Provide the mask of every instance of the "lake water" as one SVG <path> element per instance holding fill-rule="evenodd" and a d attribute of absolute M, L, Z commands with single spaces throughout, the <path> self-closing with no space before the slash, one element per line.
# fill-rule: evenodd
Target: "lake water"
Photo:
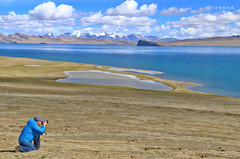
<path fill-rule="evenodd" d="M 0 44 L 0 56 L 21 57 L 57 61 L 63 61 L 84 63 L 128 68 L 149 70 L 165 72 L 162 74 L 154 74 L 157 76 L 168 79 L 199 83 L 204 86 L 191 88 L 189 89 L 214 94 L 240 97 L 240 51 L 240 47 L 144 47 L 132 46 L 110 45 L 69 45 L 49 44 L 45 45 L 41 44 Z"/>

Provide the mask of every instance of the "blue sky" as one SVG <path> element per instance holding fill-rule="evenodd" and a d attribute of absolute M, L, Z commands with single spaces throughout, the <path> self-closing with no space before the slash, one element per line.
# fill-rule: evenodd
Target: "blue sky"
<path fill-rule="evenodd" d="M 0 11 L 0 32 L 6 35 L 17 33 L 21 33 L 31 35 L 42 35 L 51 32 L 56 35 L 67 32 L 86 32 L 94 34 L 98 34 L 102 32 L 113 33 L 117 33 L 127 35 L 135 33 L 143 35 L 155 35 L 163 37 L 172 37 L 180 39 L 191 38 L 201 38 L 219 36 L 240 35 L 240 4 L 238 0 L 151 0 L 86 0 L 26 0 L 1 0 Z"/>

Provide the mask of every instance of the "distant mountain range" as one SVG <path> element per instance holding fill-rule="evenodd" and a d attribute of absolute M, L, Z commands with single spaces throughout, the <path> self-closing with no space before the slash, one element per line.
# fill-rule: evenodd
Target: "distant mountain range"
<path fill-rule="evenodd" d="M 38 36 L 33 35 L 33 36 L 17 33 L 16 34 L 4 35 L 0 33 L 0 43 L 29 43 L 52 44 L 97 44 L 120 45 L 137 45 L 137 42 L 141 40 L 143 42 L 138 45 L 145 46 L 155 45 L 160 46 L 240 46 L 240 35 L 235 36 L 219 37 L 214 37 L 199 39 L 191 39 L 179 40 L 172 38 L 163 38 L 156 36 L 144 36 L 137 34 L 133 34 L 126 36 L 122 34 L 113 33 L 111 34 L 106 33 L 96 34 L 84 33 L 75 31 L 71 33 L 63 33 L 58 36 L 54 36 L 51 32 L 44 35 Z"/>
<path fill-rule="evenodd" d="M 125 41 L 113 40 L 103 39 L 85 38 L 74 38 L 66 36 L 62 36 L 56 37 L 49 33 L 45 35 L 41 36 L 31 36 L 23 34 L 18 33 L 14 34 L 11 34 L 7 36 L 0 33 L 0 43 L 32 43 L 51 44 L 102 44 L 121 45 L 136 45 L 133 43 Z"/>
<path fill-rule="evenodd" d="M 133 42 L 137 42 L 140 40 L 145 40 L 155 42 L 171 42 L 176 40 L 178 39 L 172 38 L 164 38 L 157 36 L 144 36 L 137 34 L 133 34 L 126 36 L 122 34 L 117 33 L 113 33 L 109 34 L 105 32 L 104 32 L 100 34 L 95 34 L 85 33 L 78 31 L 73 31 L 75 32 L 70 33 L 72 32 L 63 33 L 58 36 L 54 36 L 53 33 L 48 33 L 42 36 L 49 37 L 67 37 L 74 38 L 91 39 L 102 39 L 111 40 L 122 41 Z"/>

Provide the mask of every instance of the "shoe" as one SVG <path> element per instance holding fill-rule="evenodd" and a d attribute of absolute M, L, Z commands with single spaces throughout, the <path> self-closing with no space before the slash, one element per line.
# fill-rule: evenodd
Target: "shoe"
<path fill-rule="evenodd" d="M 15 148 L 15 152 L 20 152 L 20 146 L 16 146 Z"/>

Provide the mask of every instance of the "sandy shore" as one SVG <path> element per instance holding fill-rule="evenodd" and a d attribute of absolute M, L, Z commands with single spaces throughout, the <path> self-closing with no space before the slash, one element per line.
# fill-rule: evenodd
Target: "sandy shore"
<path fill-rule="evenodd" d="M 101 71 L 106 71 L 109 67 L 104 66 L 100 68 L 94 65 L 81 64 L 62 62 L 56 62 L 27 59 L 0 57 L 0 158 L 6 159 L 19 158 L 80 158 L 93 159 L 120 158 L 124 159 L 129 158 L 147 159 L 166 158 L 170 158 L 174 159 L 183 158 L 195 159 L 200 158 L 226 158 L 235 159 L 240 157 L 240 99 L 236 98 L 212 95 L 201 94 L 185 89 L 181 82 L 173 81 L 169 81 L 146 75 L 139 75 L 135 74 L 139 79 L 154 80 L 159 81 L 167 85 L 176 88 L 169 92 L 138 90 L 124 87 L 102 86 L 95 86 L 79 84 L 73 84 L 57 82 L 56 80 L 67 77 L 64 72 L 69 70 L 76 71 L 97 69 Z M 47 135 L 42 136 L 41 141 L 41 147 L 39 151 L 24 153 L 16 153 L 12 152 L 17 143 L 18 137 L 27 120 L 39 115 L 50 121 L 47 130 Z M 45 65 L 40 67 L 27 67 L 24 65 Z"/>

